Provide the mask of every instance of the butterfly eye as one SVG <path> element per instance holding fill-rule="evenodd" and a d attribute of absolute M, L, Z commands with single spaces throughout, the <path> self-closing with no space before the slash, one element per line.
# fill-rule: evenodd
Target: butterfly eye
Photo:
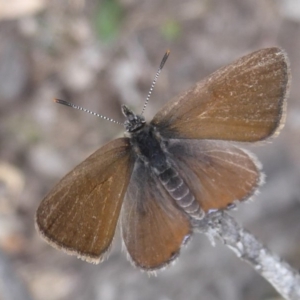
<path fill-rule="evenodd" d="M 144 117 L 132 114 L 128 114 L 130 115 L 127 115 L 127 119 L 124 123 L 124 128 L 125 126 L 126 131 L 131 132 L 133 132 L 139 129 L 144 126 L 145 122 L 145 121 Z"/>

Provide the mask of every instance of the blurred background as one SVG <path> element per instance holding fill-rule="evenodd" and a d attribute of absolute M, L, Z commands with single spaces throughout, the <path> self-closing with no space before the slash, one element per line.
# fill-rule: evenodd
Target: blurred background
<path fill-rule="evenodd" d="M 51 1 L 41 0 L 0 0 L 0 300 L 104 299 L 109 300 L 162 299 L 250 300 L 257 299 L 281 299 L 272 287 L 249 266 L 235 257 L 231 251 L 219 243 L 214 248 L 205 236 L 197 234 L 183 251 L 176 263 L 153 278 L 131 266 L 121 248 L 121 240 L 118 232 L 109 259 L 96 267 L 54 249 L 46 244 L 38 235 L 34 227 L 35 210 L 45 195 L 61 177 L 106 142 L 123 134 L 123 127 L 53 103 L 52 98 L 62 98 L 122 122 L 120 104 L 127 104 L 137 112 L 141 110 L 153 78 L 163 55 L 167 49 L 171 49 L 171 55 L 159 79 L 146 111 L 148 121 L 164 103 L 213 71 L 245 54 L 264 47 L 279 46 L 285 49 L 290 59 L 293 79 L 288 105 L 287 122 L 279 137 L 272 142 L 250 148 L 263 163 L 266 181 L 255 201 L 241 205 L 233 215 L 264 244 L 296 268 L 300 267 L 300 28 L 300 2 L 296 0 L 184 0 L 108 0 L 104 1 L 88 0 Z"/>

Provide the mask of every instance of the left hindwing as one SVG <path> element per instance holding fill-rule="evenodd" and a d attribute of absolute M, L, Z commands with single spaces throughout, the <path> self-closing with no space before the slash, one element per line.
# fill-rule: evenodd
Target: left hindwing
<path fill-rule="evenodd" d="M 127 191 L 122 209 L 121 220 L 122 233 L 124 242 L 130 258 L 134 265 L 148 271 L 159 269 L 164 267 L 176 258 L 179 254 L 181 246 L 186 242 L 191 233 L 191 228 L 188 216 L 175 205 L 174 201 L 167 192 L 149 166 L 137 159 Z"/>

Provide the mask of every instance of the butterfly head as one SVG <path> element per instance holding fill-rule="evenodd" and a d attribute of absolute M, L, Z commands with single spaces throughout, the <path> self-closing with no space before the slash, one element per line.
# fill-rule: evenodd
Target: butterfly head
<path fill-rule="evenodd" d="M 129 109 L 126 105 L 122 105 L 122 111 L 127 120 L 124 123 L 125 128 L 127 132 L 133 132 L 143 127 L 146 122 L 143 116 L 134 114 L 132 110 Z"/>

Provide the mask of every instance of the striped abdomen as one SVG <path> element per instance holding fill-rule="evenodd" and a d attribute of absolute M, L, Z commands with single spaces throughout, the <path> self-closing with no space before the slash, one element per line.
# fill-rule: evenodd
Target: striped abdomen
<path fill-rule="evenodd" d="M 191 191 L 184 181 L 177 172 L 172 166 L 168 166 L 164 171 L 160 172 L 156 172 L 160 181 L 163 185 L 167 191 L 176 202 L 178 206 L 184 210 L 187 214 L 194 218 L 201 219 L 203 216 L 203 212 Z"/>
<path fill-rule="evenodd" d="M 131 145 L 136 154 L 136 157 L 151 167 L 166 190 L 175 201 L 180 208 L 193 218 L 199 219 L 203 217 L 204 213 L 190 190 L 171 163 L 167 160 L 167 152 L 166 147 L 159 133 L 150 125 L 145 125 L 141 129 L 133 133 L 131 137 Z"/>

